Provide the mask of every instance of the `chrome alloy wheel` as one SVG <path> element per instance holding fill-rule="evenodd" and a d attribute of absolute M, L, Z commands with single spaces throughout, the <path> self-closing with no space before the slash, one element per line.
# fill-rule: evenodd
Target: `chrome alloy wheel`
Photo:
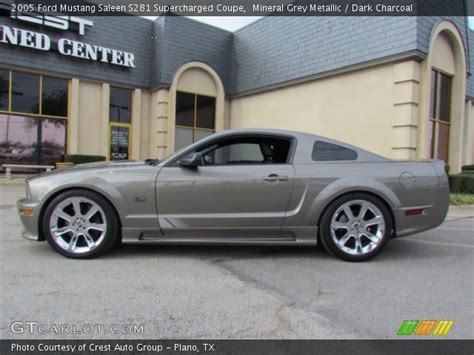
<path fill-rule="evenodd" d="M 60 202 L 55 208 L 50 218 L 49 225 L 50 231 L 54 241 L 59 247 L 71 253 L 78 254 L 86 253 L 94 249 L 101 244 L 105 237 L 107 229 L 107 223 L 104 211 L 97 203 L 90 199 L 83 197 L 70 197 Z"/>
<path fill-rule="evenodd" d="M 351 255 L 363 255 L 375 249 L 382 241 L 385 231 L 385 222 L 383 214 L 375 204 L 365 200 L 353 200 L 344 203 L 335 211 L 331 219 L 330 230 L 333 241 L 340 250 Z"/>

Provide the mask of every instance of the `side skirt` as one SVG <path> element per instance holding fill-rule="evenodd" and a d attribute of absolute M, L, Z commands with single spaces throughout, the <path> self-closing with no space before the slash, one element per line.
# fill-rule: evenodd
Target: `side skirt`
<path fill-rule="evenodd" d="M 267 235 L 263 234 L 249 235 L 250 234 L 237 235 L 235 233 L 223 233 L 223 236 L 215 236 L 211 237 L 205 234 L 201 235 L 197 232 L 194 236 L 186 232 L 182 235 L 164 236 L 160 230 L 140 230 L 133 228 L 122 228 L 122 243 L 125 244 L 217 244 L 246 245 L 317 245 L 317 228 L 313 227 L 310 228 L 302 227 L 301 228 L 285 229 L 281 235 Z"/>

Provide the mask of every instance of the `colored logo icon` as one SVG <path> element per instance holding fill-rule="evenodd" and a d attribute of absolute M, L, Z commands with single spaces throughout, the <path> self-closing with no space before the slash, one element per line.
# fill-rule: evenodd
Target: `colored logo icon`
<path fill-rule="evenodd" d="M 438 336 L 446 336 L 449 332 L 454 324 L 454 320 L 442 320 L 438 321 L 434 320 L 405 320 L 402 324 L 397 333 L 397 335 L 403 336 L 422 335 L 427 336 L 431 335 Z"/>

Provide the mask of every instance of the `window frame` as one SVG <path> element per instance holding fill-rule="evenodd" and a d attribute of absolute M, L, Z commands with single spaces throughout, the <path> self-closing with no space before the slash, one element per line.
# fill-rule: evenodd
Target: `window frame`
<path fill-rule="evenodd" d="M 0 68 L 0 70 L 6 72 L 7 76 L 8 84 L 6 92 L 7 93 L 6 102 L 6 110 L 1 110 L 0 108 L 0 112 L 11 112 L 11 89 L 12 91 L 11 84 L 11 70 L 2 68 Z"/>
<path fill-rule="evenodd" d="M 31 71 L 11 69 L 0 67 L 0 70 L 8 72 L 8 78 L 9 82 L 7 102 L 7 110 L 0 110 L 0 113 L 7 114 L 29 116 L 42 118 L 40 117 L 59 119 L 69 119 L 70 113 L 70 78 L 63 77 L 54 75 L 44 74 L 36 72 Z M 38 88 L 39 92 L 38 97 L 39 106 L 38 113 L 31 113 L 19 111 L 13 111 L 12 108 L 13 76 L 13 72 L 16 72 L 26 74 L 35 75 L 39 77 L 39 84 Z M 61 116 L 42 114 L 43 88 L 43 77 L 66 80 L 67 84 L 67 103 L 66 116 Z"/>
<path fill-rule="evenodd" d="M 7 72 L 8 79 L 7 110 L 0 110 L 0 114 L 6 115 L 30 117 L 37 120 L 37 126 L 41 125 L 44 119 L 53 119 L 65 122 L 65 132 L 64 155 L 68 155 L 70 132 L 70 120 L 71 86 L 71 78 L 59 75 L 51 75 L 47 73 L 43 74 L 35 71 L 16 69 L 0 66 L 0 70 Z M 39 102 L 39 113 L 31 113 L 15 111 L 12 110 L 13 72 L 35 75 L 39 77 L 39 87 L 38 85 L 39 94 L 38 98 Z M 59 116 L 42 114 L 43 88 L 43 77 L 46 77 L 65 80 L 67 84 L 67 101 L 66 116 Z"/>
<path fill-rule="evenodd" d="M 206 147 L 224 140 L 240 138 L 248 138 L 252 137 L 261 138 L 269 138 L 284 139 L 290 141 L 290 146 L 286 163 L 272 164 L 242 164 L 220 165 L 200 165 L 199 168 L 210 168 L 225 167 L 250 166 L 255 167 L 259 166 L 280 165 L 292 165 L 293 163 L 297 145 L 298 144 L 296 136 L 273 133 L 265 133 L 261 134 L 248 132 L 250 133 L 227 134 L 224 136 L 206 140 L 202 142 L 200 141 L 194 143 L 179 153 L 164 165 L 164 167 L 176 167 L 180 168 L 178 161 L 183 157 Z"/>
<path fill-rule="evenodd" d="M 36 129 L 36 152 L 35 164 L 45 164 L 43 157 L 43 154 L 38 154 L 44 149 L 43 146 L 44 139 L 43 141 L 44 133 L 43 124 L 45 120 L 51 119 L 61 121 L 65 125 L 64 148 L 64 156 L 68 155 L 68 140 L 69 124 L 68 120 L 64 119 L 59 119 L 48 117 L 42 116 L 40 117 L 22 114 L 0 112 L 0 115 L 26 118 L 30 118 L 34 120 Z M 38 152 L 38 146 L 41 147 Z M 59 163 L 62 160 L 58 160 Z M 45 149 L 50 149 L 49 147 Z"/>
<path fill-rule="evenodd" d="M 58 118 L 68 118 L 69 116 L 69 99 L 70 95 L 69 94 L 70 90 L 69 79 L 66 79 L 59 77 L 48 75 L 41 75 L 40 82 L 40 95 L 39 99 L 40 105 L 40 113 L 41 117 Z M 60 116 L 45 114 L 42 113 L 43 109 L 43 98 L 44 84 L 44 80 L 45 78 L 56 79 L 65 80 L 67 89 L 66 96 L 66 116 Z"/>
<path fill-rule="evenodd" d="M 127 153 L 128 156 L 126 160 L 130 160 L 132 151 L 133 141 L 133 89 L 128 88 L 114 85 L 110 87 L 109 98 L 109 116 L 108 123 L 107 146 L 107 154 L 106 158 L 110 161 L 121 161 L 118 159 L 112 159 L 111 154 L 112 154 L 111 143 L 112 130 L 114 126 L 115 127 L 128 128 L 129 132 L 128 146 Z M 131 92 L 130 101 L 130 123 L 123 122 L 119 122 L 111 121 L 110 104 L 111 102 L 112 88 L 115 88 L 128 90 Z"/>
<path fill-rule="evenodd" d="M 192 140 L 191 145 L 198 141 L 196 138 L 196 131 L 204 131 L 211 132 L 211 134 L 216 133 L 216 116 L 217 96 L 211 96 L 183 90 L 176 90 L 175 117 L 175 121 L 174 144 L 174 149 L 176 152 L 176 128 L 192 130 Z M 198 109 L 197 105 L 198 101 L 198 96 L 211 98 L 214 99 L 214 129 L 206 128 L 197 126 L 197 115 Z M 188 94 L 194 96 L 193 105 L 193 126 L 189 126 L 181 125 L 177 124 L 177 120 L 176 118 L 177 114 L 178 96 L 179 93 Z"/>
<path fill-rule="evenodd" d="M 112 85 L 110 86 L 109 95 L 109 122 L 113 123 L 126 124 L 132 124 L 133 98 L 133 89 L 132 89 L 125 87 Z M 112 93 L 113 89 L 125 90 L 130 92 L 130 100 L 129 104 L 130 110 L 130 122 L 113 121 L 111 120 L 115 117 L 112 113 L 111 108 L 112 102 L 111 97 L 112 99 Z"/>
<path fill-rule="evenodd" d="M 453 79 L 453 75 L 432 66 L 430 75 L 434 73 L 435 79 L 431 78 L 431 85 L 435 85 L 434 90 L 434 96 L 430 98 L 430 109 L 428 121 L 428 125 L 432 125 L 431 137 L 428 136 L 429 145 L 428 149 L 429 159 L 442 159 L 438 157 L 439 147 L 439 126 L 442 125 L 446 126 L 448 131 L 447 134 L 446 163 L 449 159 L 450 149 L 451 121 L 452 95 Z M 449 96 L 449 115 L 447 121 L 440 118 L 441 92 L 441 87 L 440 82 L 443 75 L 450 79 Z M 431 117 L 431 105 L 434 105 L 433 114 L 434 117 Z M 430 86 L 430 94 L 432 93 L 432 89 Z M 428 130 L 428 135 L 431 133 Z"/>

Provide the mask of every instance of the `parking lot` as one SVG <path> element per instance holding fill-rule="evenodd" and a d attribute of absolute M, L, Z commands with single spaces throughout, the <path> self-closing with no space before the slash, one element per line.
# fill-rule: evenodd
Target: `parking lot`
<path fill-rule="evenodd" d="M 170 246 L 124 246 L 98 259 L 82 261 L 67 259 L 54 252 L 47 244 L 28 241 L 20 237 L 21 226 L 16 212 L 15 201 L 23 196 L 23 186 L 0 185 L 1 236 L 0 245 L 0 280 L 2 287 L 0 298 L 0 337 L 13 339 L 42 338 L 367 338 L 394 338 L 403 320 L 455 320 L 448 338 L 473 338 L 473 288 L 474 219 L 469 210 L 454 209 L 444 224 L 435 230 L 392 241 L 378 258 L 366 263 L 347 263 L 331 257 L 321 248 Z M 119 325 L 143 324 L 143 332 L 136 334 L 123 332 L 116 334 L 64 334 L 10 331 L 12 322 L 36 322 L 47 326 L 69 324 L 81 327 L 86 324 Z"/>

